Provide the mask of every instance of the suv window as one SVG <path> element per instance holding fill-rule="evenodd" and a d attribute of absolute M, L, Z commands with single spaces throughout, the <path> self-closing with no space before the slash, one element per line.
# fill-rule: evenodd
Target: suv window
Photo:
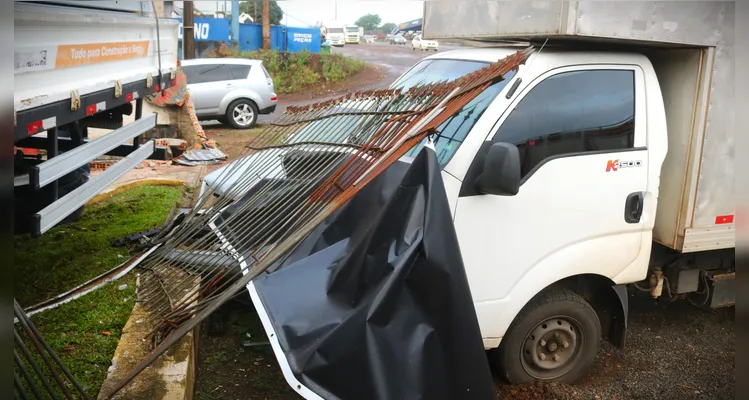
<path fill-rule="evenodd" d="M 231 75 L 233 79 L 247 79 L 251 68 L 251 66 L 249 65 L 234 64 L 236 65 L 228 65 Z"/>
<path fill-rule="evenodd" d="M 630 70 L 588 70 L 562 73 L 547 78 L 532 89 L 517 105 L 499 129 L 491 142 L 511 142 L 518 147 L 521 161 L 521 177 L 526 177 L 541 161 L 560 155 L 602 151 L 615 151 L 634 147 L 634 72 Z"/>
<path fill-rule="evenodd" d="M 183 66 L 183 70 L 187 78 L 187 83 L 189 84 L 213 82 L 233 79 L 230 71 L 227 65 L 221 64 L 206 64 L 202 65 L 195 65 Z"/>

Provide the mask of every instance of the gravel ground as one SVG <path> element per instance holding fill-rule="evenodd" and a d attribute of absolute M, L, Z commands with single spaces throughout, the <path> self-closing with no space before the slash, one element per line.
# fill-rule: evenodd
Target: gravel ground
<path fill-rule="evenodd" d="M 630 298 L 629 324 L 626 349 L 622 351 L 604 343 L 591 373 L 576 385 L 547 384 L 513 385 L 497 382 L 497 397 L 517 399 L 696 399 L 733 399 L 735 386 L 734 369 L 735 350 L 734 307 L 714 310 L 697 307 L 683 300 L 670 303 L 662 301 L 656 305 L 645 293 L 635 292 Z"/>

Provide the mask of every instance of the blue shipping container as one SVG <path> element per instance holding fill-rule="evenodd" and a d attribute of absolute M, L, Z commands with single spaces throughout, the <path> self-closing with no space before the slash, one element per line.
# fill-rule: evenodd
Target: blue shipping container
<path fill-rule="evenodd" d="M 295 28 L 275 25 L 270 27 L 271 49 L 286 52 L 297 52 L 305 50 L 315 53 L 320 53 L 320 34 L 319 29 L 299 28 Z M 259 24 L 240 24 L 239 41 L 239 46 L 241 51 L 254 51 L 262 48 L 262 26 Z"/>
<path fill-rule="evenodd" d="M 321 43 L 320 30 L 316 28 L 298 28 L 286 27 L 287 47 L 288 52 L 297 52 L 305 50 L 315 53 L 319 53 L 321 48 Z"/>

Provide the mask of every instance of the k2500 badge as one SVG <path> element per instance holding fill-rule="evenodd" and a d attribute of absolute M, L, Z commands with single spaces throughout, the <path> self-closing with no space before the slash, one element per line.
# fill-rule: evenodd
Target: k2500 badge
<path fill-rule="evenodd" d="M 614 171 L 618 171 L 618 169 L 641 167 L 643 162 L 640 160 L 635 160 L 621 161 L 617 159 L 615 160 L 608 160 L 606 168 L 606 172 Z"/>

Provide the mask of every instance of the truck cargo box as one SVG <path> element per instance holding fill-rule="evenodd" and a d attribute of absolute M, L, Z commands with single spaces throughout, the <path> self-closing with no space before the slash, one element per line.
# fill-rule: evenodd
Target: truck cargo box
<path fill-rule="evenodd" d="M 140 144 L 140 136 L 156 125 L 155 115 L 141 117 L 143 98 L 172 86 L 177 70 L 177 21 L 156 19 L 150 2 L 130 1 L 68 1 L 14 2 L 14 153 L 15 232 L 29 230 L 37 237 L 82 208 L 83 204 L 141 161 L 151 156 L 156 149 L 154 141 Z M 125 157 L 119 163 L 93 178 L 88 178 L 88 163 L 103 154 Z M 88 126 L 102 126 L 114 131 L 90 142 L 85 135 Z M 123 115 L 131 115 L 134 109 L 136 121 L 123 127 Z M 29 150 L 35 151 L 36 157 L 25 157 Z M 41 154 L 38 149 L 47 150 L 44 158 Z"/>
<path fill-rule="evenodd" d="M 454 38 L 490 41 L 548 41 L 548 45 L 596 48 L 615 44 L 647 55 L 655 68 L 663 94 L 668 124 L 669 150 L 662 169 L 654 241 L 683 252 L 735 247 L 734 212 L 734 40 L 734 1 L 651 2 L 545 1 L 516 2 L 490 1 L 477 8 L 476 3 L 462 0 L 442 0 L 424 3 L 423 37 L 428 38 Z"/>

